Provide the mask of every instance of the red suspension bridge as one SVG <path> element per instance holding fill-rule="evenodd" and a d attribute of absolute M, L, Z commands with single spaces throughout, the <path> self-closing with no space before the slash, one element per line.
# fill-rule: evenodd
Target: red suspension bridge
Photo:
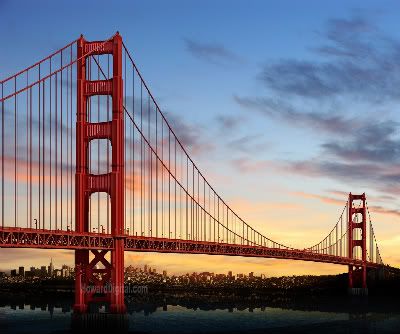
<path fill-rule="evenodd" d="M 42 60 L 1 82 L 1 211 L 0 248 L 43 248 L 75 250 L 76 280 L 75 311 L 85 313 L 91 302 L 109 302 L 111 313 L 125 313 L 124 296 L 124 251 L 141 251 L 173 253 L 206 254 L 289 259 L 346 265 L 349 269 L 349 287 L 367 288 L 367 269 L 384 267 L 375 236 L 365 194 L 355 195 L 350 193 L 338 220 L 332 229 L 322 241 L 306 249 L 297 249 L 283 245 L 261 234 L 244 221 L 216 192 L 192 160 L 152 95 L 118 33 L 106 41 L 87 42 L 83 36 Z M 114 288 L 100 295 L 89 292 L 83 287 L 90 286 L 103 287 L 110 284 Z"/>

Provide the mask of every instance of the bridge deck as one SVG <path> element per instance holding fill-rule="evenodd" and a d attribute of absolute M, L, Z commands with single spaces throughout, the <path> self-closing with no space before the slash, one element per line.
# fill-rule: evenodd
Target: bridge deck
<path fill-rule="evenodd" d="M 314 253 L 308 250 L 279 248 L 273 248 L 261 246 L 242 244 L 232 244 L 192 240 L 173 239 L 138 236 L 122 235 L 118 238 L 123 238 L 126 251 L 156 252 L 167 253 L 200 254 L 254 257 L 284 259 L 309 261 L 345 265 L 353 265 L 358 266 L 362 265 L 362 261 L 334 255 Z M 37 229 L 0 227 L 0 248 L 26 248 L 59 249 L 69 249 L 73 250 L 82 249 L 114 249 L 114 238 L 111 234 L 85 233 L 77 233 L 73 231 L 55 230 L 43 230 Z M 367 262 L 367 267 L 377 268 L 382 265 L 371 262 Z"/>

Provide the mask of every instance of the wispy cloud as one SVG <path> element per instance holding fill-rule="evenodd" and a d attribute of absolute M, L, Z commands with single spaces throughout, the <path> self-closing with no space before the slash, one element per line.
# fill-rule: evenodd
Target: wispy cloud
<path fill-rule="evenodd" d="M 400 139 L 396 137 L 396 136 L 399 131 L 399 126 L 397 122 L 391 121 L 383 121 L 385 122 L 372 123 L 364 127 L 357 130 L 353 130 L 350 140 L 339 141 L 332 141 L 325 143 L 322 145 L 326 153 L 342 159 L 346 161 L 352 161 L 356 160 L 382 163 L 383 162 L 394 163 L 400 163 Z"/>
<path fill-rule="evenodd" d="M 320 195 L 304 192 L 293 192 L 292 194 L 296 196 L 308 199 L 316 199 L 322 202 L 335 205 L 335 206 L 342 205 L 344 206 L 346 201 L 346 197 L 344 197 L 341 199 Z"/>
<path fill-rule="evenodd" d="M 218 115 L 216 118 L 216 122 L 218 123 L 219 129 L 220 132 L 230 131 L 235 129 L 244 121 L 243 117 L 238 116 L 234 115 Z"/>
<path fill-rule="evenodd" d="M 268 169 L 275 165 L 273 164 L 275 163 L 264 160 L 262 161 L 249 160 L 251 159 L 238 158 L 240 159 L 233 159 L 232 163 L 234 167 L 235 168 L 241 172 L 246 173 L 263 172 Z"/>
<path fill-rule="evenodd" d="M 232 150 L 237 151 L 241 153 L 252 154 L 257 151 L 264 150 L 269 147 L 269 144 L 264 141 L 266 140 L 263 140 L 263 136 L 260 134 L 251 134 L 249 135 L 244 135 L 232 140 L 231 140 L 227 143 L 227 147 Z"/>
<path fill-rule="evenodd" d="M 349 163 L 338 161 L 329 161 L 317 159 L 313 160 L 301 161 L 293 161 L 281 162 L 280 169 L 289 172 L 309 176 L 328 177 L 340 180 L 346 182 L 358 182 L 362 181 L 364 185 L 372 186 L 376 188 L 389 182 L 398 175 L 391 171 L 390 166 L 368 163 Z"/>
<path fill-rule="evenodd" d="M 164 113 L 177 137 L 182 144 L 184 148 L 189 150 L 192 154 L 202 154 L 206 152 L 210 152 L 214 150 L 214 145 L 211 140 L 207 140 L 207 136 L 205 132 L 203 127 L 199 124 L 193 124 L 185 120 L 181 117 L 171 112 L 164 112 Z"/>
<path fill-rule="evenodd" d="M 319 62 L 293 59 L 286 59 L 264 66 L 259 78 L 266 88 L 286 94 L 311 98 L 331 98 L 338 95 L 366 99 L 373 102 L 381 101 L 388 98 L 399 100 L 400 93 L 397 88 L 400 82 L 400 67 L 398 63 L 400 52 L 400 43 L 381 32 L 374 24 L 361 17 L 354 17 L 349 19 L 333 19 L 329 20 L 322 34 L 324 41 L 314 49 L 317 54 L 324 56 L 323 60 Z"/>
<path fill-rule="evenodd" d="M 240 64 L 244 62 L 240 57 L 233 52 L 229 50 L 221 44 L 213 43 L 202 43 L 195 41 L 191 39 L 185 38 L 184 41 L 186 50 L 195 57 L 204 61 L 217 65 L 231 65 Z"/>
<path fill-rule="evenodd" d="M 340 195 L 341 199 L 329 196 L 315 194 L 304 192 L 293 192 L 292 194 L 303 198 L 316 199 L 324 203 L 331 204 L 336 206 L 341 205 L 345 205 L 346 201 L 346 199 L 347 194 L 338 193 L 341 195 L 346 195 L 346 196 L 341 197 Z M 400 217 L 400 210 L 396 209 L 393 209 L 382 206 L 373 205 L 368 207 L 371 212 L 374 213 L 379 213 L 379 214 L 395 216 Z"/>
<path fill-rule="evenodd" d="M 394 209 L 389 209 L 382 206 L 372 206 L 368 208 L 373 212 L 374 212 L 387 215 L 393 215 L 399 217 L 400 217 L 400 210 Z"/>
<path fill-rule="evenodd" d="M 172 111 L 164 111 L 162 112 L 178 139 L 186 150 L 193 154 L 201 154 L 205 152 L 209 152 L 213 150 L 214 146 L 211 140 L 208 140 L 204 126 L 200 124 L 194 124 L 183 117 Z M 132 115 L 139 128 L 143 126 L 145 129 L 144 134 L 146 137 L 149 130 L 152 134 L 151 136 L 155 136 L 156 126 L 158 130 L 159 141 L 168 140 L 168 129 L 166 123 L 158 112 L 154 103 L 149 99 L 145 98 L 143 99 L 135 97 L 135 99 L 131 96 L 126 96 L 126 107 L 130 115 Z M 161 133 L 161 128 L 163 125 L 163 133 Z M 164 139 L 160 136 L 163 135 Z"/>
<path fill-rule="evenodd" d="M 358 123 L 355 124 L 351 118 L 340 115 L 336 113 L 316 111 L 308 111 L 304 112 L 298 110 L 289 104 L 280 99 L 276 99 L 269 97 L 257 97 L 255 98 L 241 97 L 234 95 L 234 101 L 247 110 L 252 110 L 258 112 L 267 117 L 279 120 L 296 126 L 300 124 L 310 127 L 315 128 L 331 133 L 341 133 L 346 134 L 356 126 L 359 126 Z"/>
<path fill-rule="evenodd" d="M 234 96 L 234 101 L 246 111 L 257 113 L 267 118 L 297 127 L 301 125 L 327 137 L 320 144 L 320 151 L 312 159 L 278 161 L 274 163 L 266 161 L 246 161 L 236 166 L 244 172 L 251 171 L 258 166 L 269 166 L 281 172 L 313 177 L 326 177 L 339 181 L 371 188 L 392 197 L 400 193 L 400 125 L 381 110 L 390 110 L 393 104 L 399 102 L 400 92 L 397 88 L 400 83 L 400 68 L 398 61 L 400 54 L 400 42 L 383 33 L 376 25 L 363 17 L 358 16 L 347 19 L 329 19 L 319 36 L 323 40 L 311 49 L 314 60 L 289 58 L 270 62 L 263 67 L 257 79 L 264 89 L 264 94 L 257 96 Z M 362 114 L 353 108 L 355 103 L 363 107 Z"/>

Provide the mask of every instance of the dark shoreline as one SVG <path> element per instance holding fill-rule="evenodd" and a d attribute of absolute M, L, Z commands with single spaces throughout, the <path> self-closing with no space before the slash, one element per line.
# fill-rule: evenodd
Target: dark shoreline
<path fill-rule="evenodd" d="M 247 310 L 273 308 L 277 308 L 304 311 L 315 311 L 345 313 L 360 315 L 364 315 L 370 312 L 374 312 L 387 315 L 400 312 L 400 306 L 397 295 L 371 295 L 367 297 L 348 296 L 345 292 L 340 293 L 334 290 L 315 291 L 311 293 L 304 290 L 276 290 L 272 291 L 242 290 L 200 289 L 165 291 L 149 289 L 148 293 L 140 295 L 126 295 L 125 299 L 128 309 L 128 313 L 144 312 L 146 314 L 154 313 L 159 309 L 167 310 L 169 306 L 180 306 L 188 309 L 209 311 L 214 310 Z M 39 293 L 32 290 L 24 291 L 20 290 L 6 291 L 0 291 L 0 307 L 9 306 L 20 309 L 24 305 L 32 305 L 43 310 L 54 308 L 61 308 L 66 312 L 71 312 L 75 294 L 71 292 L 41 291 Z"/>
<path fill-rule="evenodd" d="M 285 294 L 315 296 L 347 296 L 348 283 L 347 274 L 341 274 L 339 275 L 274 277 L 261 280 L 249 281 L 245 282 L 241 281 L 221 282 L 223 283 L 192 282 L 184 284 L 174 284 L 149 280 L 132 281 L 124 283 L 129 296 L 129 287 L 146 287 L 149 293 L 191 293 L 208 294 L 212 295 L 221 293 L 243 295 L 245 296 L 254 294 L 256 295 Z M 18 281 L 14 282 L 0 281 L 0 293 L 19 293 L 19 292 L 39 294 L 54 293 L 62 293 L 74 295 L 75 283 L 74 279 L 53 279 L 42 279 L 34 281 Z M 372 280 L 368 282 L 369 296 L 400 296 L 400 278 L 393 277 L 391 278 L 378 281 Z"/>

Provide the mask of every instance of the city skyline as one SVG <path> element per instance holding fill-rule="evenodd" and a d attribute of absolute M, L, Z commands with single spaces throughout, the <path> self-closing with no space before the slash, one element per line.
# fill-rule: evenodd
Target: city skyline
<path fill-rule="evenodd" d="M 24 265 L 19 265 L 15 268 L 8 268 L 4 270 L 0 270 L 0 274 L 1 273 L 12 276 L 32 277 L 36 276 L 47 277 L 53 277 L 51 276 L 59 277 L 57 276 L 65 277 L 69 277 L 71 274 L 71 269 L 74 267 L 62 264 L 60 269 L 55 268 L 53 261 L 51 257 L 49 265 L 44 265 L 42 264 L 37 267 L 30 265 L 26 266 Z"/>
<path fill-rule="evenodd" d="M 32 54 L 39 58 L 83 33 L 91 41 L 120 31 L 156 97 L 180 137 L 184 139 L 190 153 L 224 199 L 251 225 L 273 239 L 297 248 L 309 246 L 327 232 L 338 215 L 338 209 L 350 191 L 368 194 L 384 260 L 394 266 L 399 265 L 400 259 L 396 251 L 400 236 L 398 221 L 400 215 L 397 198 L 399 193 L 398 176 L 399 159 L 397 155 L 399 117 L 395 107 L 399 97 L 389 88 L 395 86 L 397 73 L 395 50 L 400 37 L 395 27 L 397 5 L 388 1 L 377 14 L 373 2 L 364 2 L 361 10 L 358 2 L 344 2 L 339 6 L 315 2 L 311 9 L 293 3 L 293 14 L 280 4 L 268 5 L 256 0 L 252 5 L 236 4 L 230 6 L 224 1 L 215 5 L 186 7 L 158 4 L 162 9 L 154 24 L 143 33 L 141 26 L 150 20 L 150 5 L 135 3 L 129 12 L 118 8 L 118 15 L 96 30 L 81 18 L 68 32 L 64 29 L 69 19 L 76 18 L 69 6 L 64 8 L 65 16 L 55 23 L 52 14 L 56 8 L 42 8 L 40 13 L 34 4 L 26 4 L 20 16 L 29 24 L 35 16 L 43 14 L 45 20 L 28 32 L 12 18 L 16 3 L 2 2 L 1 21 L 4 29 L 12 28 L 13 36 L 4 36 L 7 47 L 1 55 L 0 77 L 3 78 L 29 64 Z M 150 253 L 130 253 L 125 255 L 126 265 L 148 263 L 152 266 L 166 267 L 170 272 L 189 271 L 225 271 L 229 268 L 246 271 L 262 272 L 272 276 L 287 273 L 339 273 L 347 269 L 340 266 L 279 260 L 252 259 L 197 255 L 173 255 Z M 72 266 L 74 260 L 72 251 L 16 250 L 3 250 L 0 255 L 0 268 L 23 259 L 36 264 L 51 256 Z M 102 14 L 103 6 L 93 10 L 87 3 L 81 8 L 95 17 Z M 347 73 L 354 73 L 357 80 L 363 81 L 363 86 L 348 78 Z M 394 67 L 392 72 L 387 70 L 385 60 Z M 163 58 L 158 56 L 158 47 L 163 47 Z M 236 23 L 249 16 L 239 28 Z M 45 27 L 49 25 L 55 26 L 49 33 Z M 384 75 L 372 80 L 381 71 Z M 204 28 L 204 20 L 211 23 Z M 128 20 L 125 12 L 132 13 Z"/>
<path fill-rule="evenodd" d="M 200 276 L 223 277 L 232 278 L 236 277 L 238 278 L 269 277 L 263 273 L 259 275 L 253 272 L 235 272 L 229 269 L 226 273 L 219 272 L 203 271 L 187 272 L 183 274 L 170 273 L 165 269 L 152 268 L 149 264 L 145 264 L 142 266 L 135 266 L 131 265 L 123 267 L 125 274 L 141 272 L 147 274 L 156 274 L 164 276 L 162 277 L 187 276 Z M 49 266 L 42 265 L 37 268 L 33 266 L 28 267 L 22 266 L 18 266 L 16 268 L 10 268 L 4 271 L 0 271 L 0 274 L 5 274 L 12 277 L 15 276 L 25 277 L 28 271 L 32 272 L 26 277 L 32 277 L 36 276 L 44 278 L 47 277 L 73 277 L 72 272 L 75 268 L 64 264 L 59 269 L 55 267 L 51 258 Z M 66 275 L 60 272 L 64 269 L 68 269 L 68 274 Z M 31 274 L 34 269 L 35 274 Z M 62 274 L 57 274 L 54 272 L 59 272 Z M 29 271 L 25 270 L 29 268 Z"/>

